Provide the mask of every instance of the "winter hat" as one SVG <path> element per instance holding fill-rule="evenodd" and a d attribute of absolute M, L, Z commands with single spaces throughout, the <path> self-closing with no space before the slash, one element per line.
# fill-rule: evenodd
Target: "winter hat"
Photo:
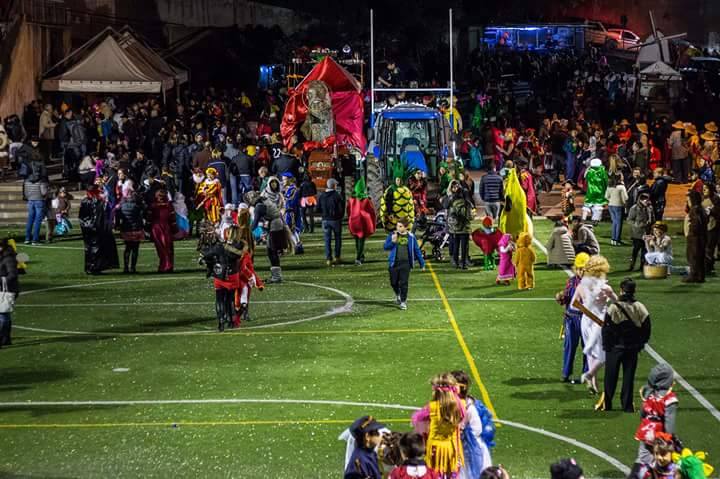
<path fill-rule="evenodd" d="M 651 369 L 648 378 L 647 385 L 651 390 L 658 391 L 667 391 L 672 387 L 674 380 L 674 372 L 671 366 L 666 363 L 660 363 Z"/>
<path fill-rule="evenodd" d="M 590 163 L 590 167 L 601 167 L 602 165 L 602 161 L 598 158 L 593 158 Z"/>

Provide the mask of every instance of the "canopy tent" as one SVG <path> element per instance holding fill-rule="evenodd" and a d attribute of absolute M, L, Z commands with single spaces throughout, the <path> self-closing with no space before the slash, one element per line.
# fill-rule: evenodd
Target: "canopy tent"
<path fill-rule="evenodd" d="M 63 71 L 53 76 L 47 76 L 42 83 L 43 91 L 118 93 L 160 93 L 182 83 L 187 77 L 187 73 L 171 66 L 161 57 L 140 41 L 129 31 L 119 33 L 109 27 L 99 35 L 72 53 L 58 65 L 71 64 Z"/>
<path fill-rule="evenodd" d="M 656 62 L 647 67 L 640 71 L 640 75 L 647 77 L 657 77 L 661 78 L 665 80 L 682 80 L 681 74 L 665 63 L 661 61 L 656 61 Z"/>
<path fill-rule="evenodd" d="M 328 56 L 318 63 L 290 93 L 283 116 L 281 126 L 281 133 L 285 144 L 289 146 L 292 137 L 307 118 L 307 108 L 305 97 L 309 83 L 314 80 L 320 80 L 326 83 L 331 93 L 331 101 L 336 130 L 335 135 L 338 144 L 348 144 L 359 148 L 364 152 L 366 141 L 363 131 L 364 106 L 361 94 L 361 85 L 348 71 Z"/>
<path fill-rule="evenodd" d="M 120 30 L 118 42 L 121 46 L 132 54 L 148 63 L 156 70 L 173 77 L 177 85 L 188 82 L 188 71 L 171 64 L 164 58 L 153 50 L 147 43 L 128 26 Z"/>

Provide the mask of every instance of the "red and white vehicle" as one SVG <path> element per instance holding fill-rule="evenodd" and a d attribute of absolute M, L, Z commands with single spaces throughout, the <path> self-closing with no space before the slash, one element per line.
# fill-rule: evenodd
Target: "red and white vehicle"
<path fill-rule="evenodd" d="M 618 28 L 613 28 L 607 29 L 601 22 L 595 21 L 586 21 L 587 28 L 585 33 L 586 41 L 594 45 L 602 46 L 609 50 L 636 50 L 642 42 L 639 36 L 630 30 Z"/>

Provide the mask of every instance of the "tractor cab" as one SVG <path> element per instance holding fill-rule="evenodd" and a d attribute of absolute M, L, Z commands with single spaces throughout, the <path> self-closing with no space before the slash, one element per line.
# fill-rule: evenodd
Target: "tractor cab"
<path fill-rule="evenodd" d="M 438 110 L 415 104 L 405 104 L 382 110 L 377 114 L 374 132 L 374 140 L 376 145 L 375 154 L 379 160 L 382 167 L 382 176 L 386 185 L 392 177 L 393 162 L 401 161 L 406 171 L 421 169 L 425 174 L 430 183 L 437 183 L 437 172 L 439 164 L 447 158 L 448 150 L 443 127 L 444 118 Z"/>

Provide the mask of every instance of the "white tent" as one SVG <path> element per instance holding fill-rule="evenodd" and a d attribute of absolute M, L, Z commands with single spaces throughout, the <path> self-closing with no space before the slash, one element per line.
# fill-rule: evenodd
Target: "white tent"
<path fill-rule="evenodd" d="M 640 71 L 640 75 L 647 77 L 655 77 L 660 78 L 664 80 L 681 80 L 682 78 L 681 74 L 665 63 L 661 61 L 656 61 L 656 62 L 647 67 Z"/>
<path fill-rule="evenodd" d="M 109 28 L 98 36 L 68 56 L 61 64 L 68 64 L 72 65 L 60 73 L 53 69 L 55 74 L 42 81 L 43 91 L 56 91 L 90 93 L 163 93 L 187 80 L 187 72 L 170 65 L 156 53 L 140 41 L 130 32 L 119 33 Z"/>

